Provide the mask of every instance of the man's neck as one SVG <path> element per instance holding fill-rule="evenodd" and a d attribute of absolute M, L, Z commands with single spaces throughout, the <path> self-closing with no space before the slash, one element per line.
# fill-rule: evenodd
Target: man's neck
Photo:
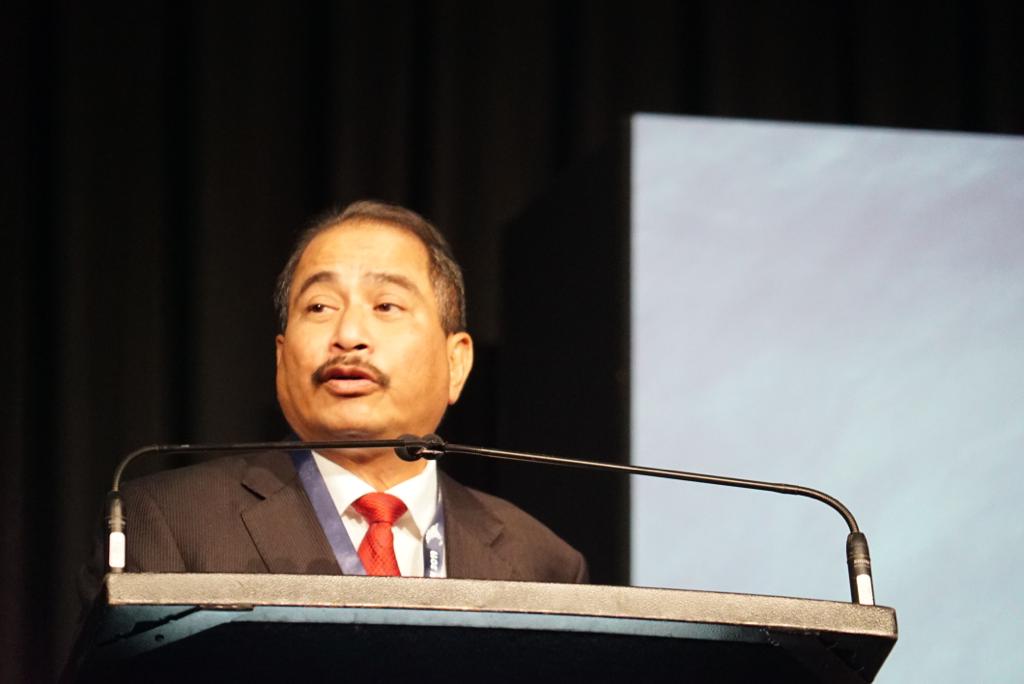
<path fill-rule="evenodd" d="M 355 475 L 378 491 L 384 491 L 421 473 L 426 465 L 426 461 L 420 460 L 410 462 L 400 459 L 392 449 L 374 451 L 332 450 L 318 451 L 321 455 Z"/>

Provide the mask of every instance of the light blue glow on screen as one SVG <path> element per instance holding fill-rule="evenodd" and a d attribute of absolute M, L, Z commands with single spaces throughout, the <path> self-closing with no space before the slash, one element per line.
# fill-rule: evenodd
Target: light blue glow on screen
<path fill-rule="evenodd" d="M 878 603 L 897 609 L 901 636 L 877 682 L 1021 681 L 1024 549 L 1024 138 L 639 115 L 632 123 L 632 453 L 633 463 L 804 484 L 835 494 L 852 509 L 871 544 Z M 840 517 L 822 505 L 790 497 L 636 479 L 632 483 L 632 584 L 848 600 L 844 544 L 847 531 Z"/>

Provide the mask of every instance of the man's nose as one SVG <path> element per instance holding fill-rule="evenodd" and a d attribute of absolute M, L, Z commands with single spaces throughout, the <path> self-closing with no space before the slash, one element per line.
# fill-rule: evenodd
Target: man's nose
<path fill-rule="evenodd" d="M 339 314 L 332 345 L 344 351 L 366 350 L 370 349 L 370 337 L 367 313 L 363 311 L 361 307 L 355 305 L 346 307 Z"/>

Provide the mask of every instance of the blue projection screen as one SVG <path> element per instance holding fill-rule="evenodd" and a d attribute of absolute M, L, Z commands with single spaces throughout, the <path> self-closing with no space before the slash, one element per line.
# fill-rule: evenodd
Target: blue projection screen
<path fill-rule="evenodd" d="M 631 447 L 633 463 L 809 485 L 834 494 L 851 508 L 871 543 L 877 603 L 897 608 L 901 636 L 877 682 L 1020 681 L 1024 673 L 1021 572 L 1024 562 L 1024 141 L 1016 137 L 638 115 L 631 122 Z M 841 517 L 822 504 L 792 497 L 635 478 L 632 483 L 632 584 L 849 600 L 844 548 L 846 529 Z"/>

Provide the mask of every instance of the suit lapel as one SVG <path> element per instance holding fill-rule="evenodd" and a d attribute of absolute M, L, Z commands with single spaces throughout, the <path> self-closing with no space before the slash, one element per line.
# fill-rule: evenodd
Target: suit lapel
<path fill-rule="evenodd" d="M 503 556 L 501 540 L 504 524 L 487 510 L 470 491 L 445 474 L 439 471 L 439 480 L 442 491 L 445 519 L 445 535 L 447 576 L 452 578 L 510 580 L 522 579 L 515 566 L 514 561 Z"/>
<path fill-rule="evenodd" d="M 242 520 L 259 554 L 270 573 L 337 575 L 341 573 L 333 552 L 287 454 L 268 452 L 253 457 L 241 483 L 258 499 L 241 513 Z M 439 479 L 445 510 L 445 535 L 447 576 L 454 578 L 516 580 L 523 578 L 514 561 L 506 556 L 501 543 L 504 525 L 466 488 L 439 470 Z"/>
<path fill-rule="evenodd" d="M 342 572 L 297 476 L 288 454 L 268 452 L 253 458 L 241 484 L 259 498 L 256 502 L 242 512 L 242 520 L 258 552 L 271 573 L 336 575 Z"/>

